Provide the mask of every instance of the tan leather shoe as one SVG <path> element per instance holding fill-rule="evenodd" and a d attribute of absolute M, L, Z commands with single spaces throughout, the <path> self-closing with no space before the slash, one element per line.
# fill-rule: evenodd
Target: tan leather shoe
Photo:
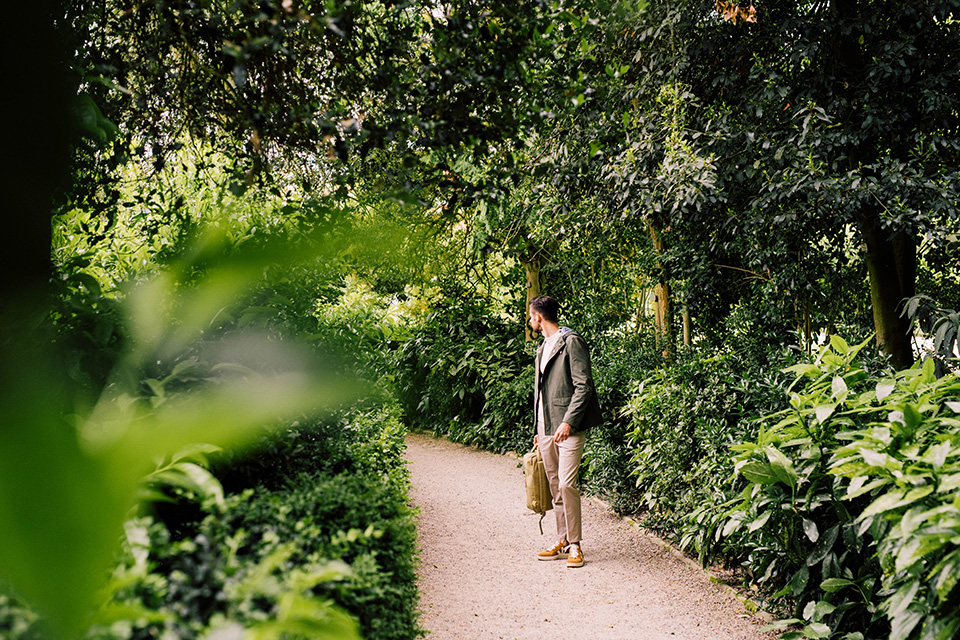
<path fill-rule="evenodd" d="M 567 557 L 567 544 L 563 541 L 561 541 L 551 548 L 541 552 L 537 556 L 538 560 L 555 560 Z"/>
<path fill-rule="evenodd" d="M 582 567 L 584 563 L 583 553 L 579 545 L 570 545 L 567 561 L 567 568 L 573 568 Z"/>

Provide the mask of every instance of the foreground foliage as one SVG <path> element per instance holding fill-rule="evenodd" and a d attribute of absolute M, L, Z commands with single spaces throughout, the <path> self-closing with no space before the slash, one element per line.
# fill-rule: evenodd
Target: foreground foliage
<path fill-rule="evenodd" d="M 717 541 L 725 541 L 724 553 L 735 549 L 753 581 L 792 603 L 796 617 L 781 621 L 780 625 L 804 624 L 802 631 L 785 633 L 784 638 L 954 638 L 960 629 L 957 580 L 960 557 L 960 408 L 960 380 L 953 374 L 937 379 L 934 360 L 901 372 L 881 371 L 869 375 L 856 359 L 864 344 L 852 348 L 835 336 L 814 362 L 787 368 L 797 379 L 788 389 L 790 408 L 762 416 L 756 440 L 733 446 L 739 485 L 744 485 L 739 497 L 714 509 L 717 518 L 698 521 L 709 522 L 699 550 L 708 557 L 718 557 Z"/>
<path fill-rule="evenodd" d="M 406 639 L 416 637 L 415 534 L 413 515 L 407 503 L 407 474 L 401 458 L 404 430 L 389 409 L 358 408 L 341 416 L 294 426 L 262 437 L 260 444 L 240 457 L 211 447 L 194 448 L 165 465 L 149 479 L 153 509 L 125 522 L 123 549 L 86 638 L 93 640 L 114 640 L 143 637 L 210 638 L 226 633 L 231 637 L 255 638 Z M 10 640 L 26 640 L 45 637 L 41 620 L 17 602 L 6 597 L 0 600 L 0 628 Z M 228 479 L 226 487 L 205 470 L 208 454 L 220 460 L 213 465 L 217 474 Z"/>

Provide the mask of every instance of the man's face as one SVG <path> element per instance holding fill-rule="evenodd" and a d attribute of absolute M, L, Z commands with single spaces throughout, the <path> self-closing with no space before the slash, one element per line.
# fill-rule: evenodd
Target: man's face
<path fill-rule="evenodd" d="M 529 322 L 531 327 L 534 331 L 542 331 L 542 315 L 536 311 L 532 308 L 530 308 L 530 318 Z"/>

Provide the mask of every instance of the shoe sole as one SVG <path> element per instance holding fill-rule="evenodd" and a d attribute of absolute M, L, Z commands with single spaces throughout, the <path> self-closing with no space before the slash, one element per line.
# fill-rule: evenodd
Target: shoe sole
<path fill-rule="evenodd" d="M 567 564 L 567 568 L 578 568 L 583 566 L 584 562 L 582 561 L 578 563 L 572 563 L 568 562 Z"/>
<path fill-rule="evenodd" d="M 546 557 L 542 556 L 538 556 L 538 560 L 543 561 L 550 561 L 564 559 L 568 556 L 565 554 L 557 554 L 559 555 Z"/>

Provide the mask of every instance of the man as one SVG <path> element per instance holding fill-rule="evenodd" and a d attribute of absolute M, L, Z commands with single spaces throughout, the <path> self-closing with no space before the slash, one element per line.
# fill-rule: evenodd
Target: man
<path fill-rule="evenodd" d="M 535 371 L 535 400 L 536 432 L 533 443 L 540 448 L 553 500 L 559 540 L 554 546 L 538 554 L 538 560 L 567 559 L 567 568 L 581 567 L 584 563 L 581 541 L 581 516 L 580 495 L 577 485 L 578 473 L 585 442 L 585 431 L 603 420 L 592 377 L 588 347 L 583 338 L 569 328 L 558 326 L 559 303 L 548 296 L 537 296 L 530 301 L 530 326 L 543 334 L 544 339 L 537 351 Z"/>

